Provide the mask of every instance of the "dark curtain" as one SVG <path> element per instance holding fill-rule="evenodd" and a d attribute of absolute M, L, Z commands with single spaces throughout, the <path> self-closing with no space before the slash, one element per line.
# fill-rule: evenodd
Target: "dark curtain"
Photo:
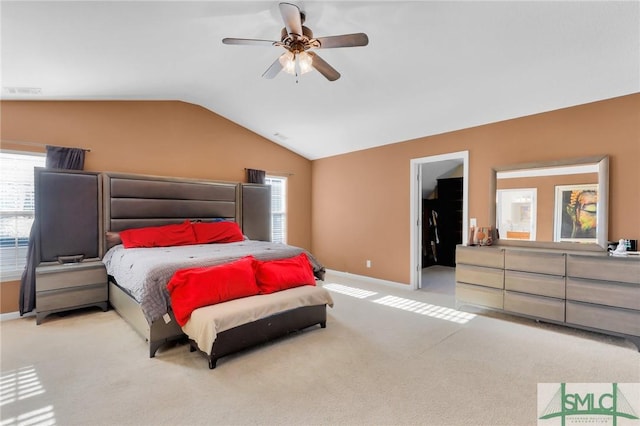
<path fill-rule="evenodd" d="M 247 171 L 248 182 L 250 183 L 265 184 L 266 180 L 266 172 L 263 170 L 250 169 L 246 169 Z"/>
<path fill-rule="evenodd" d="M 35 307 L 35 270 L 40 261 L 36 248 L 35 241 L 36 241 L 37 223 L 38 218 L 36 216 L 30 232 L 27 256 L 27 263 L 22 275 L 21 280 L 19 303 L 20 316 L 32 311 Z M 85 150 L 76 148 L 70 148 L 51 146 L 46 146 L 47 153 L 46 158 L 46 168 L 77 170 L 83 170 L 85 154 Z"/>
<path fill-rule="evenodd" d="M 46 156 L 46 168 L 76 170 L 83 170 L 84 166 L 85 150 L 77 148 L 71 148 L 52 146 L 46 146 L 47 153 Z"/>

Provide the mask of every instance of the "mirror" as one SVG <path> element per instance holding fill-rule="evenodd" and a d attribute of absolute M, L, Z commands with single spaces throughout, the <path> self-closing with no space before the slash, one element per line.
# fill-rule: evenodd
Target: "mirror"
<path fill-rule="evenodd" d="M 490 221 L 498 228 L 499 238 L 496 243 L 500 245 L 599 251 L 607 249 L 608 239 L 608 156 L 600 156 L 540 163 L 530 163 L 499 167 L 493 169 L 491 193 L 495 195 L 496 203 L 492 205 Z"/>

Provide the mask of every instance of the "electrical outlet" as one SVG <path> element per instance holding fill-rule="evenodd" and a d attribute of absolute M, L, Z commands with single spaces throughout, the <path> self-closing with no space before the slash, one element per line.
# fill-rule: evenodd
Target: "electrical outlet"
<path fill-rule="evenodd" d="M 477 219 L 475 218 L 471 218 L 470 221 L 470 227 L 477 227 Z"/>
<path fill-rule="evenodd" d="M 367 268 L 371 268 L 371 260 L 366 260 L 366 266 Z"/>

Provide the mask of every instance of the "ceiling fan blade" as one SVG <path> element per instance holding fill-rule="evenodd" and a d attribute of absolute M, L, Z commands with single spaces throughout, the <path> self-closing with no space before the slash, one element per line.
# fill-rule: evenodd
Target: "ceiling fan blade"
<path fill-rule="evenodd" d="M 302 25 L 301 14 L 299 9 L 296 5 L 288 3 L 280 3 L 279 6 L 280 11 L 287 30 L 288 34 L 294 34 L 300 36 L 303 34 L 302 29 Z"/>
<path fill-rule="evenodd" d="M 280 61 L 280 57 L 279 56 L 263 74 L 262 76 L 263 78 L 272 79 L 283 69 L 282 65 Z"/>
<path fill-rule="evenodd" d="M 349 34 L 316 38 L 316 39 L 320 44 L 319 48 L 330 48 L 349 47 L 366 46 L 368 43 L 368 36 L 364 33 L 356 33 L 352 34 Z"/>
<path fill-rule="evenodd" d="M 268 46 L 277 46 L 281 44 L 279 41 L 264 40 L 256 39 L 251 39 L 229 38 L 224 38 L 222 41 L 223 44 L 232 45 L 245 45 Z"/>
<path fill-rule="evenodd" d="M 334 81 L 340 78 L 340 73 L 336 70 L 319 56 L 312 52 L 307 52 L 312 58 L 312 66 L 326 78 L 330 81 Z"/>

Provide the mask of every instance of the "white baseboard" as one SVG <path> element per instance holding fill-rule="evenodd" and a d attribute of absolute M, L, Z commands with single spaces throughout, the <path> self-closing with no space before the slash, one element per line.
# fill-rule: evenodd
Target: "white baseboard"
<path fill-rule="evenodd" d="M 16 312 L 12 312 L 8 313 L 0 314 L 0 322 L 5 321 L 21 318 L 20 314 L 17 310 Z M 21 317 L 32 317 L 36 315 L 35 312 L 31 311 L 33 312 L 26 313 Z"/>
<path fill-rule="evenodd" d="M 378 284 L 406 290 L 412 290 L 411 285 L 387 280 L 385 280 L 356 274 L 328 269 L 325 270 L 329 274 L 348 279 L 353 279 L 374 284 Z"/>

